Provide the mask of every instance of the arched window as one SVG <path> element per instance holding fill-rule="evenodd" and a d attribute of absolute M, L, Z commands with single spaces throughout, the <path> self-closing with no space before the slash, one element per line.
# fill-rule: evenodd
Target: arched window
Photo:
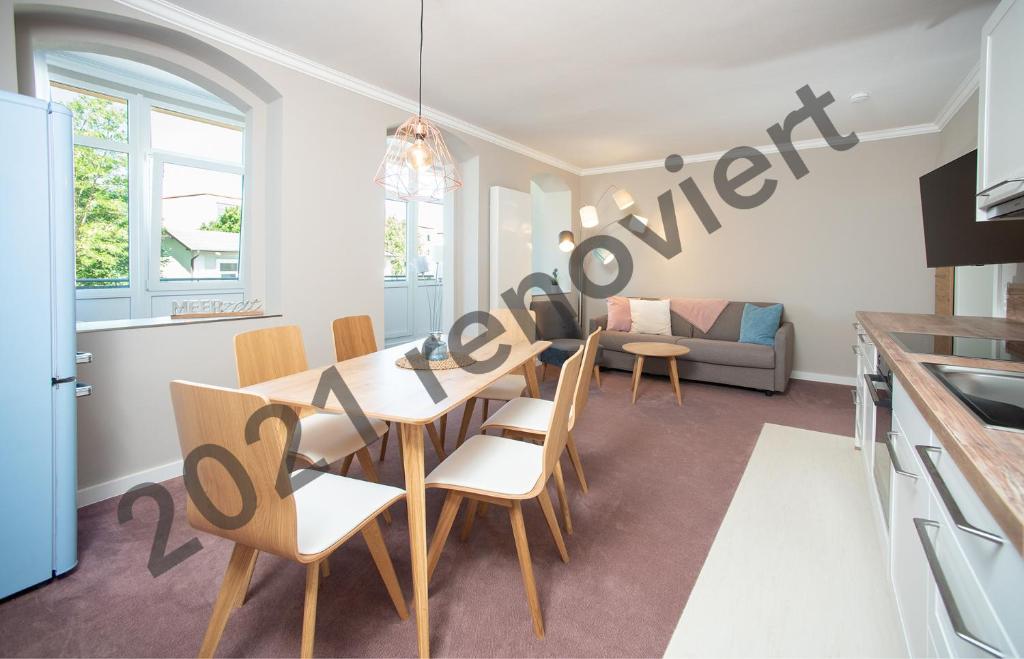
<path fill-rule="evenodd" d="M 208 297 L 240 301 L 245 297 L 248 274 L 243 256 L 246 214 L 244 205 L 246 114 L 207 90 L 166 71 L 131 60 L 91 53 L 52 51 L 45 54 L 50 98 L 67 106 L 74 113 L 76 264 L 79 320 L 109 320 L 169 315 L 172 300 Z"/>

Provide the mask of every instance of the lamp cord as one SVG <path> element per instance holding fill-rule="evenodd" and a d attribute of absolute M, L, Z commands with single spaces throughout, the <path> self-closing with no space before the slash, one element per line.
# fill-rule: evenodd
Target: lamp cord
<path fill-rule="evenodd" d="M 422 61 L 424 32 L 424 0 L 421 0 L 420 32 L 419 53 L 419 71 L 418 94 L 418 117 L 421 117 L 422 113 Z"/>

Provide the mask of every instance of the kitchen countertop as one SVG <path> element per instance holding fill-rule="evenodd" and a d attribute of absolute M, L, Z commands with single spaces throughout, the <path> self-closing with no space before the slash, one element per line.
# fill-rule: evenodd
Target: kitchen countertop
<path fill-rule="evenodd" d="M 914 354 L 906 351 L 890 336 L 890 332 L 908 332 L 941 335 L 970 336 L 1024 340 L 1024 323 L 996 318 L 947 316 L 859 311 L 856 316 L 942 444 L 1017 550 L 1024 555 L 1024 434 L 986 428 L 952 393 L 920 364 L 933 363 L 1024 372 L 1024 363 L 938 355 Z"/>

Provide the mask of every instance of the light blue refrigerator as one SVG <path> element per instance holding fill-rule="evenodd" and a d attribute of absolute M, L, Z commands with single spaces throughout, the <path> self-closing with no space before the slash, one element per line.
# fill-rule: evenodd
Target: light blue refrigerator
<path fill-rule="evenodd" d="M 0 597 L 5 597 L 66 572 L 77 564 L 76 457 L 76 395 L 89 393 L 89 387 L 76 382 L 75 294 L 75 231 L 73 205 L 73 152 L 71 114 L 61 105 L 0 91 L 0 235 L 4 251 L 0 261 L 0 499 Z"/>

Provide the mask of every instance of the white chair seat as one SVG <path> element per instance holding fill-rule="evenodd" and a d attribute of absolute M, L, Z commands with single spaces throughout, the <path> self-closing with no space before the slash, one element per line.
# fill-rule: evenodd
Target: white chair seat
<path fill-rule="evenodd" d="M 425 482 L 428 486 L 450 486 L 498 495 L 525 495 L 531 491 L 543 474 L 543 450 L 541 446 L 506 438 L 487 435 L 475 435 L 467 440 L 450 455 L 426 477 Z"/>
<path fill-rule="evenodd" d="M 332 464 L 368 446 L 347 414 L 315 413 L 300 419 L 301 433 L 298 454 L 315 463 L 322 460 L 328 464 Z M 369 420 L 378 440 L 387 430 L 386 422 L 377 420 Z"/>
<path fill-rule="evenodd" d="M 516 430 L 528 433 L 545 434 L 548 429 L 554 408 L 554 401 L 522 397 L 511 400 L 488 418 L 482 425 L 481 429 L 498 428 Z"/>
<path fill-rule="evenodd" d="M 297 541 L 298 553 L 307 555 L 316 554 L 325 550 L 360 526 L 377 511 L 405 495 L 405 491 L 394 487 L 319 471 L 318 476 L 293 493 L 296 511 Z M 307 470 L 292 471 L 293 480 L 295 475 Z"/>
<path fill-rule="evenodd" d="M 477 397 L 481 399 L 510 401 L 521 396 L 526 388 L 527 384 L 525 376 L 516 374 L 506 374 L 480 392 Z"/>

